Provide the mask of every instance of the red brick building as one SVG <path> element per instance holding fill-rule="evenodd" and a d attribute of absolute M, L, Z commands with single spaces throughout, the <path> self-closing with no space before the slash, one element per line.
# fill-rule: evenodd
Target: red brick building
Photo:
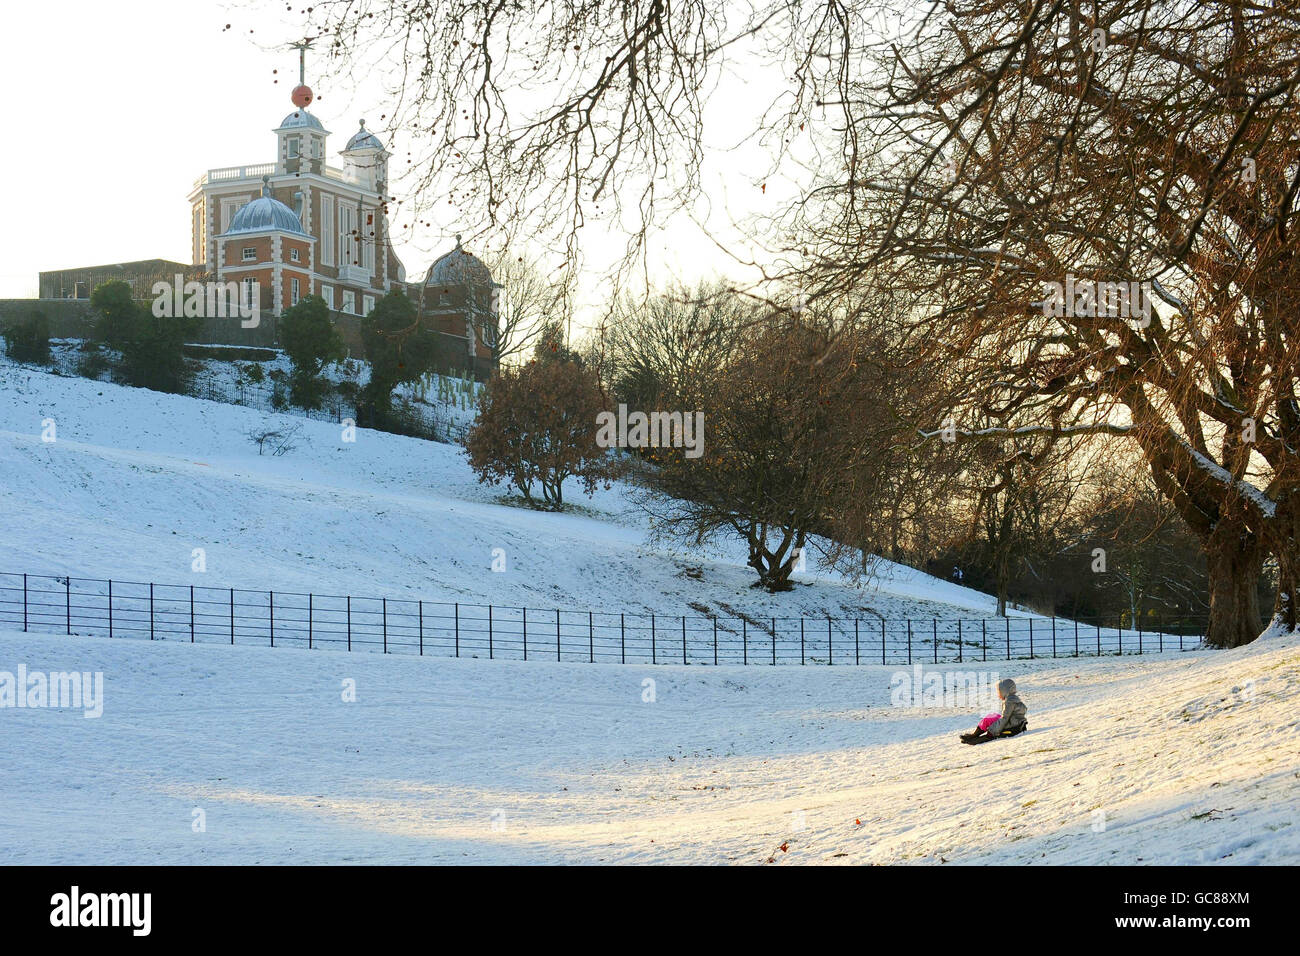
<path fill-rule="evenodd" d="M 404 288 L 444 340 L 439 364 L 485 378 L 497 365 L 498 316 L 494 281 L 485 265 L 458 244 L 435 262 L 420 283 L 407 283 L 406 271 L 391 244 L 386 209 L 389 153 L 362 121 L 341 152 L 342 167 L 331 166 L 326 161 L 329 132 L 312 113 L 298 107 L 275 128 L 277 158 L 271 163 L 212 169 L 197 180 L 190 194 L 192 241 L 195 270 L 217 281 L 259 284 L 262 314 L 274 317 L 306 295 L 320 295 L 344 325 L 344 317 L 364 317 L 387 292 Z"/>

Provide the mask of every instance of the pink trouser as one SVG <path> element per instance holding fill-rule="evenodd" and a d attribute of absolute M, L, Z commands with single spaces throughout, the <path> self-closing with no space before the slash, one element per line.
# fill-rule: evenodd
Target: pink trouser
<path fill-rule="evenodd" d="M 984 716 L 979 723 L 978 728 L 981 731 L 985 731 L 1002 717 L 1000 714 L 995 713 Z"/>

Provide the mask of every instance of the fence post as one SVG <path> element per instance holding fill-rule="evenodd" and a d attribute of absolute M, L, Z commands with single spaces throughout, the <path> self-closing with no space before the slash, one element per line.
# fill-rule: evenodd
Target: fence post
<path fill-rule="evenodd" d="M 910 621 L 910 617 L 907 621 L 907 640 L 908 660 L 908 664 L 912 665 L 912 630 Z"/>
<path fill-rule="evenodd" d="M 270 631 L 270 646 L 274 648 L 274 598 L 273 591 L 269 591 L 269 609 Z"/>
<path fill-rule="evenodd" d="M 489 659 L 494 659 L 493 619 L 493 606 L 489 605 L 488 625 L 489 647 Z"/>
<path fill-rule="evenodd" d="M 423 615 L 422 598 L 418 602 L 418 624 L 419 646 L 419 655 L 423 657 Z"/>
<path fill-rule="evenodd" d="M 235 613 L 234 590 L 232 587 L 230 590 L 230 642 L 233 647 L 235 641 Z"/>
<path fill-rule="evenodd" d="M 150 641 L 154 640 L 155 636 L 154 611 L 154 584 L 151 582 L 149 586 L 149 607 L 150 629 Z"/>
<path fill-rule="evenodd" d="M 1033 618 L 1031 615 L 1028 620 L 1029 628 L 1029 639 L 1030 659 L 1032 660 L 1034 657 L 1033 632 Z"/>
<path fill-rule="evenodd" d="M 346 608 L 347 630 L 347 649 L 350 653 L 352 649 L 351 605 L 351 598 L 348 594 Z"/>
<path fill-rule="evenodd" d="M 381 599 L 382 617 L 382 627 L 383 653 L 387 654 L 387 622 L 386 597 Z"/>
<path fill-rule="evenodd" d="M 459 605 L 457 601 L 454 605 L 454 638 L 455 656 L 459 658 Z"/>
<path fill-rule="evenodd" d="M 1100 617 L 1098 623 L 1096 627 L 1097 633 L 1097 656 L 1100 657 L 1102 652 L 1101 648 L 1100 627 Z"/>
<path fill-rule="evenodd" d="M 561 659 L 561 646 L 560 623 L 560 609 L 556 608 L 556 639 L 557 661 L 558 663 Z"/>
<path fill-rule="evenodd" d="M 1163 628 L 1160 623 L 1159 617 L 1157 615 L 1157 624 L 1158 640 L 1159 642 L 1158 647 L 1159 653 L 1163 654 Z"/>
<path fill-rule="evenodd" d="M 715 613 L 713 616 L 713 662 L 716 667 L 718 663 L 717 623 L 717 617 Z"/>
<path fill-rule="evenodd" d="M 523 647 L 523 659 L 527 661 L 527 610 L 525 606 L 522 609 Z"/>
<path fill-rule="evenodd" d="M 881 619 L 881 653 L 882 665 L 886 664 L 886 623 L 883 617 Z"/>
<path fill-rule="evenodd" d="M 108 612 L 109 634 L 110 639 L 113 638 L 113 625 L 112 602 L 112 580 L 108 579 Z"/>
<path fill-rule="evenodd" d="M 855 626 L 855 665 L 860 665 L 860 644 L 859 619 L 855 618 L 854 622 Z"/>
<path fill-rule="evenodd" d="M 959 663 L 963 661 L 963 648 L 962 625 L 962 621 L 960 616 L 957 621 L 957 634 L 958 656 L 958 661 Z"/>
<path fill-rule="evenodd" d="M 1074 623 L 1074 656 L 1076 659 L 1079 655 L 1079 642 L 1078 638 L 1079 630 L 1079 623 L 1076 617 Z"/>
<path fill-rule="evenodd" d="M 589 663 L 594 663 L 594 621 L 593 612 L 589 609 Z"/>
<path fill-rule="evenodd" d="M 1006 655 L 1008 662 L 1011 658 L 1010 622 L 1009 616 L 1008 616 L 1004 618 L 1006 629 L 1006 647 L 1007 653 Z"/>
<path fill-rule="evenodd" d="M 655 616 L 652 612 L 651 617 L 652 645 L 652 664 L 657 663 L 656 656 L 657 652 L 656 647 Z"/>
<path fill-rule="evenodd" d="M 625 612 L 620 612 L 620 645 L 621 663 L 626 664 L 626 646 L 625 623 Z"/>
<path fill-rule="evenodd" d="M 1052 620 L 1052 655 L 1054 659 L 1056 656 L 1056 619 L 1054 614 Z"/>
<path fill-rule="evenodd" d="M 1117 656 L 1122 656 L 1122 611 L 1119 617 L 1119 627 L 1117 631 L 1117 637 L 1118 647 Z"/>
<path fill-rule="evenodd" d="M 687 640 L 685 615 L 682 615 L 681 623 L 682 629 L 682 641 L 683 665 L 687 665 Z"/>
<path fill-rule="evenodd" d="M 24 572 L 23 577 L 23 626 L 24 632 L 28 632 L 28 575 Z"/>
<path fill-rule="evenodd" d="M 833 647 L 832 624 L 830 616 L 827 616 L 828 630 L 828 666 L 833 666 Z"/>
<path fill-rule="evenodd" d="M 805 655 L 805 624 L 804 619 L 801 615 L 800 620 L 801 655 L 801 665 L 806 664 Z"/>
<path fill-rule="evenodd" d="M 775 666 L 777 654 L 776 647 L 776 618 L 772 617 L 772 665 Z"/>
<path fill-rule="evenodd" d="M 747 619 L 742 616 L 742 658 L 743 664 L 747 665 Z"/>
<path fill-rule="evenodd" d="M 982 618 L 981 621 L 982 643 L 982 661 L 987 663 L 987 620 Z"/>
<path fill-rule="evenodd" d="M 190 619 L 191 643 L 195 643 L 195 611 L 194 586 L 190 585 Z"/>
<path fill-rule="evenodd" d="M 938 663 L 938 652 L 937 629 L 937 617 L 932 617 L 932 643 L 934 663 Z"/>
<path fill-rule="evenodd" d="M 66 632 L 70 636 L 70 620 L 71 598 L 71 575 L 65 577 L 66 601 Z"/>
<path fill-rule="evenodd" d="M 1143 654 L 1143 643 L 1142 620 L 1140 607 L 1137 616 L 1137 626 L 1139 642 L 1139 655 Z"/>

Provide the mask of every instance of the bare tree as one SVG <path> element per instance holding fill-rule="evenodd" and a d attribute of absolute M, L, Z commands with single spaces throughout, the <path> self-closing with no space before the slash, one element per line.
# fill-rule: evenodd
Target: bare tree
<path fill-rule="evenodd" d="M 822 291 L 851 286 L 857 276 L 893 268 L 933 337 L 932 360 L 955 366 L 966 383 L 953 414 L 995 422 L 992 429 L 1010 437 L 1112 435 L 1135 442 L 1159 487 L 1204 544 L 1212 599 L 1207 639 L 1225 647 L 1252 641 L 1261 628 L 1256 585 L 1266 554 L 1277 555 L 1281 580 L 1275 611 L 1288 626 L 1295 626 L 1297 491 L 1300 426 L 1292 303 L 1300 294 L 1290 221 L 1300 174 L 1297 164 L 1297 20 L 1289 11 L 1234 2 L 1092 5 L 1042 0 L 1024 4 L 948 3 L 941 18 L 921 18 L 875 57 L 870 70 L 835 80 L 852 128 L 846 146 L 868 144 L 811 195 L 803 220 L 815 239 L 803 272 Z"/>

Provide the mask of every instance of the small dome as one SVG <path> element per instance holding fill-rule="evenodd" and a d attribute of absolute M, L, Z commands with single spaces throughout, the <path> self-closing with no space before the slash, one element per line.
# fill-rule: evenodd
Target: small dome
<path fill-rule="evenodd" d="M 375 149 L 380 150 L 384 148 L 382 142 L 372 133 L 365 129 L 365 120 L 361 120 L 359 131 L 350 138 L 344 151 L 350 151 L 356 149 Z"/>
<path fill-rule="evenodd" d="M 321 122 L 312 114 L 305 109 L 299 109 L 285 117 L 278 129 L 305 128 L 324 132 L 324 128 Z"/>
<path fill-rule="evenodd" d="M 223 235 L 268 231 L 272 230 L 303 235 L 307 235 L 298 217 L 288 206 L 268 195 L 263 195 L 240 207 L 232 218 L 229 228 Z"/>
<path fill-rule="evenodd" d="M 457 236 L 457 245 L 453 250 L 439 258 L 433 265 L 427 285 L 474 285 L 491 286 L 495 284 L 489 270 L 477 257 L 463 250 Z"/>

